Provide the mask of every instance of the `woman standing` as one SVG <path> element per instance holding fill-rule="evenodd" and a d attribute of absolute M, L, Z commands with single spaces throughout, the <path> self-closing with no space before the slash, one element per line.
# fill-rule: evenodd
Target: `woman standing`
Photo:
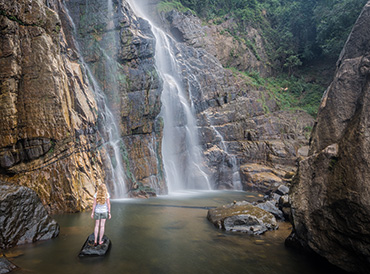
<path fill-rule="evenodd" d="M 98 187 L 97 191 L 94 196 L 94 200 L 91 218 L 95 219 L 94 239 L 94 243 L 95 247 L 97 245 L 98 235 L 99 233 L 99 245 L 103 244 L 104 243 L 102 239 L 103 239 L 105 227 L 105 222 L 107 218 L 111 219 L 110 208 L 110 196 L 105 185 L 106 184 L 100 184 Z M 100 229 L 100 234 L 99 231 L 99 227 Z"/>

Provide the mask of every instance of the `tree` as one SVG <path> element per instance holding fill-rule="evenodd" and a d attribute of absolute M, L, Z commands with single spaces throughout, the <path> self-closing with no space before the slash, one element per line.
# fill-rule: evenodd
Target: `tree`
<path fill-rule="evenodd" d="M 317 28 L 316 42 L 322 50 L 324 55 L 331 58 L 337 58 L 351 30 L 363 7 L 367 2 L 367 0 L 328 0 L 321 2 L 319 2 L 314 11 L 314 17 Z"/>

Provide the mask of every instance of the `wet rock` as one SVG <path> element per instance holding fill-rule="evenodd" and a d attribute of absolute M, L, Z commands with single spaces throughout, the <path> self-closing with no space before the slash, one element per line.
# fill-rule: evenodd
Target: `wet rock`
<path fill-rule="evenodd" d="M 106 255 L 109 250 L 111 246 L 111 242 L 109 238 L 105 235 L 103 237 L 103 242 L 105 243 L 95 246 L 94 243 L 94 234 L 90 234 L 92 235 L 89 235 L 82 248 L 78 256 L 80 257 L 91 256 L 102 256 Z"/>
<path fill-rule="evenodd" d="M 148 22 L 134 14 L 127 1 L 113 1 L 113 19 L 101 14 L 107 9 L 107 1 L 95 0 L 88 1 L 78 0 L 76 1 L 66 1 L 65 5 L 67 6 L 77 28 L 77 35 L 73 38 L 78 41 L 81 49 L 80 53 L 89 64 L 91 72 L 107 97 L 108 104 L 119 125 L 120 133 L 125 144 L 121 146 L 121 151 L 124 156 L 126 189 L 133 189 L 133 184 L 138 182 L 147 186 L 155 186 L 157 194 L 163 194 L 167 192 L 163 175 L 163 167 L 160 154 L 161 150 L 162 130 L 158 117 L 161 110 L 161 103 L 160 98 L 162 90 L 162 83 L 156 70 L 154 57 L 155 51 L 155 40 L 150 26 Z M 153 193 L 144 193 L 143 196 L 150 195 Z M 128 193 L 133 196 L 138 193 Z"/>
<path fill-rule="evenodd" d="M 276 191 L 277 194 L 281 195 L 285 195 L 289 193 L 289 187 L 288 187 L 284 185 L 280 185 Z"/>
<path fill-rule="evenodd" d="M 8 248 L 13 246 L 37 241 L 50 239 L 59 235 L 59 226 L 47 213 L 36 193 L 29 188 L 0 182 L 0 248 Z"/>
<path fill-rule="evenodd" d="M 3 274 L 8 273 L 18 268 L 17 267 L 17 266 L 10 262 L 6 257 L 6 256 L 1 253 L 0 254 L 0 274 Z"/>
<path fill-rule="evenodd" d="M 228 231 L 233 231 L 244 232 L 250 234 L 256 234 L 254 235 L 262 234 L 268 230 L 274 230 L 278 228 L 278 225 L 274 216 L 270 213 L 266 211 L 254 206 L 250 203 L 246 202 L 235 202 L 224 206 L 209 210 L 206 218 L 218 228 Z"/>
<path fill-rule="evenodd" d="M 284 220 L 284 215 L 282 211 L 277 207 L 275 201 L 265 201 L 267 202 L 257 204 L 256 206 L 266 211 L 271 213 L 272 214 L 277 218 L 281 220 Z"/>
<path fill-rule="evenodd" d="M 161 97 L 162 84 L 155 67 L 154 53 L 155 41 L 148 23 L 135 15 L 126 1 L 113 1 L 114 17 L 110 20 L 100 14 L 106 9 L 106 2 L 98 0 L 62 1 L 20 0 L 1 2 L 2 15 L 0 15 L 0 76 L 1 80 L 0 117 L 0 177 L 17 184 L 26 185 L 35 190 L 49 212 L 72 212 L 84 210 L 90 206 L 95 187 L 104 178 L 109 178 L 109 164 L 106 164 L 108 151 L 101 149 L 102 138 L 98 133 L 97 103 L 81 66 L 79 56 L 84 57 L 101 88 L 105 91 L 113 113 L 116 117 L 125 146 L 120 147 L 124 152 L 128 189 L 137 181 L 147 186 L 155 186 L 157 194 L 167 193 L 161 156 L 163 123 L 158 117 L 161 109 Z M 277 103 L 269 97 L 265 90 L 256 89 L 248 83 L 243 75 L 225 70 L 222 64 L 234 65 L 243 70 L 252 68 L 264 75 L 269 74 L 262 40 L 257 30 L 248 27 L 248 37 L 255 43 L 259 61 L 253 51 L 227 34 L 223 35 L 217 26 L 205 27 L 200 20 L 190 13 L 182 14 L 176 11 L 167 16 L 167 22 L 174 36 L 178 34 L 180 43 L 175 50 L 184 79 L 183 84 L 192 97 L 199 124 L 200 144 L 205 150 L 205 162 L 215 182 L 214 188 L 234 188 L 233 176 L 238 174 L 238 167 L 250 161 L 289 165 L 294 164 L 297 148 L 306 143 L 304 128 L 313 124 L 313 118 L 302 112 L 295 113 L 280 111 Z M 112 65 L 106 57 L 111 50 L 118 61 Z M 242 57 L 242 62 L 231 57 L 231 51 Z M 72 17 L 79 37 L 73 37 Z M 221 29 L 228 29 L 233 23 L 231 19 Z M 109 51 L 102 51 L 105 42 L 109 43 Z M 82 52 L 77 52 L 76 39 L 79 43 Z M 268 186 L 261 183 L 262 192 Z M 116 69 L 112 72 L 106 70 L 111 67 Z M 69 15 L 64 5 L 68 5 Z"/>
<path fill-rule="evenodd" d="M 271 74 L 271 67 L 265 64 L 269 63 L 267 55 L 264 48 L 264 43 L 260 34 L 257 30 L 250 26 L 246 28 L 247 37 L 245 39 L 254 45 L 249 47 L 246 44 L 236 40 L 226 30 L 235 28 L 235 23 L 232 19 L 228 20 L 220 25 L 212 24 L 205 26 L 199 18 L 190 13 L 182 13 L 176 10 L 173 10 L 165 14 L 165 16 L 169 23 L 168 29 L 177 40 L 195 48 L 204 48 L 209 52 L 216 56 L 224 66 L 236 67 L 241 70 L 254 70 L 259 72 L 263 76 L 267 76 Z"/>
<path fill-rule="evenodd" d="M 237 167 L 254 162 L 270 164 L 274 166 L 289 166 L 296 170 L 297 151 L 301 147 L 308 144 L 308 128 L 312 128 L 314 121 L 312 117 L 303 111 L 297 111 L 293 113 L 288 111 L 281 111 L 276 101 L 272 100 L 263 89 L 256 89 L 250 86 L 243 75 L 225 69 L 222 65 L 229 66 L 234 61 L 229 59 L 231 51 L 235 51 L 241 57 L 240 68 L 244 66 L 251 67 L 263 74 L 268 72 L 262 68 L 265 62 L 261 62 L 261 67 L 249 56 L 249 51 L 239 44 L 235 44 L 232 37 L 227 35 L 220 35 L 220 29 L 215 26 L 204 26 L 200 19 L 190 13 L 183 13 L 176 11 L 172 11 L 165 14 L 165 26 L 179 42 L 177 46 L 178 52 L 177 56 L 183 75 L 184 79 L 193 79 L 184 81 L 191 94 L 199 125 L 200 142 L 205 149 L 204 154 L 207 167 L 214 183 L 214 188 L 221 189 L 233 188 L 240 185 L 232 179 L 238 176 Z M 260 45 L 259 49 L 263 50 L 258 33 L 250 27 L 248 31 L 251 39 Z M 259 190 L 263 192 L 269 187 L 268 181 L 253 185 L 254 190 Z M 241 169 L 241 179 L 244 189 L 252 188 L 250 181 L 246 181 Z M 230 20 L 224 27 L 228 28 L 234 23 Z M 265 113 L 268 108 L 269 114 Z M 263 52 L 258 53 L 264 56 Z"/>
<path fill-rule="evenodd" d="M 286 195 L 281 196 L 278 201 L 278 207 L 283 213 L 284 218 L 288 221 L 291 220 L 291 204 L 290 199 L 288 194 L 284 194 Z"/>

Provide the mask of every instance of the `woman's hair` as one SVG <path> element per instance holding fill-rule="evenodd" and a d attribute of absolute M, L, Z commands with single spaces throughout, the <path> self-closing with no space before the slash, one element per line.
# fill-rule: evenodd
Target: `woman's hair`
<path fill-rule="evenodd" d="M 97 191 L 97 195 L 96 199 L 97 203 L 102 205 L 105 204 L 106 200 L 108 195 L 106 194 L 108 193 L 105 184 L 100 184 L 98 187 Z"/>

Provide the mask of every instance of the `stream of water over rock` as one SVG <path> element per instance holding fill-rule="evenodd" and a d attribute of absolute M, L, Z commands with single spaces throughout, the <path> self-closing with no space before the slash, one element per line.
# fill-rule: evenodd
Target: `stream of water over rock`
<path fill-rule="evenodd" d="M 211 189 L 211 185 L 207 173 L 205 171 L 198 138 L 198 132 L 194 109 L 189 91 L 184 88 L 182 81 L 181 70 L 176 57 L 178 50 L 175 42 L 171 37 L 167 35 L 159 28 L 154 25 L 136 1 L 127 1 L 134 10 L 135 14 L 147 20 L 151 26 L 156 42 L 155 56 L 157 69 L 163 82 L 163 89 L 161 98 L 162 104 L 161 116 L 164 123 L 162 153 L 164 167 L 169 193 L 173 192 L 182 191 L 186 189 Z"/>
<path fill-rule="evenodd" d="M 252 201 L 259 198 L 257 194 L 235 191 L 207 191 L 178 196 L 163 196 L 159 198 L 114 200 L 112 204 L 112 219 L 107 221 L 106 228 L 106 235 L 112 240 L 112 248 L 105 257 L 78 258 L 78 254 L 87 236 L 93 232 L 94 221 L 90 217 L 90 212 L 75 214 L 68 214 L 53 216 L 61 226 L 61 231 L 59 237 L 51 240 L 28 245 L 20 246 L 10 250 L 6 255 L 14 263 L 23 269 L 17 273 L 57 274 L 126 273 L 150 273 L 167 274 L 187 273 L 198 274 L 211 273 L 292 274 L 333 273 L 329 267 L 285 247 L 284 241 L 291 231 L 291 226 L 287 223 L 279 223 L 280 228 L 275 231 L 269 231 L 262 235 L 254 236 L 241 233 L 230 233 L 218 230 L 206 219 L 208 207 L 215 207 L 230 203 L 234 200 L 247 200 Z"/>
<path fill-rule="evenodd" d="M 107 35 L 101 40 L 99 49 L 104 57 L 106 75 L 111 76 L 106 80 L 110 82 L 109 89 L 104 91 L 97 81 L 96 77 L 89 66 L 85 61 L 84 52 L 80 47 L 81 39 L 81 34 L 77 29 L 75 22 L 75 17 L 79 18 L 78 15 L 74 16 L 69 12 L 69 5 L 74 3 L 71 1 L 64 2 L 64 7 L 71 23 L 73 31 L 74 42 L 79 55 L 79 60 L 82 67 L 85 71 L 86 80 L 94 92 L 98 107 L 99 127 L 99 131 L 103 140 L 103 147 L 105 148 L 107 160 L 105 164 L 109 166 L 107 170 L 108 172 L 106 180 L 113 182 L 108 184 L 110 191 L 115 198 L 125 197 L 126 193 L 125 176 L 123 167 L 122 150 L 124 144 L 121 138 L 119 128 L 117 124 L 115 116 L 108 101 L 107 93 L 113 98 L 118 96 L 118 79 L 116 79 L 117 71 L 117 64 L 113 57 L 116 50 L 116 39 L 113 32 L 107 31 Z M 107 14 L 106 13 L 107 29 L 113 29 L 113 10 L 112 1 L 108 0 L 106 4 Z"/>

